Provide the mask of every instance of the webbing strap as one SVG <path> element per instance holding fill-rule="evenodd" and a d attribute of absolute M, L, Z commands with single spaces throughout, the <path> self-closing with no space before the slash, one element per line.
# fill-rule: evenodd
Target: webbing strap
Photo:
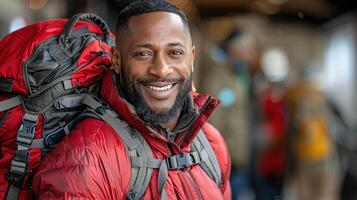
<path fill-rule="evenodd" d="M 12 184 L 10 184 L 9 189 L 7 193 L 6 200 L 17 200 L 20 192 L 20 188 L 15 186 Z"/>
<path fill-rule="evenodd" d="M 199 156 L 204 157 L 206 157 L 200 165 L 202 168 L 216 183 L 219 187 L 221 184 L 221 172 L 219 164 L 214 152 L 205 135 L 201 129 L 197 137 L 193 143 L 193 149 L 199 150 L 202 149 L 200 153 L 201 155 Z"/>
<path fill-rule="evenodd" d="M 167 198 L 166 192 L 165 194 L 164 191 L 164 187 L 168 177 L 168 170 L 166 162 L 162 162 L 159 169 L 158 178 L 158 191 L 160 195 L 161 200 L 166 200 Z"/>
<path fill-rule="evenodd" d="M 162 162 L 162 160 L 151 158 L 146 158 L 131 156 L 131 166 L 136 168 L 140 167 L 155 168 L 159 168 Z"/>
<path fill-rule="evenodd" d="M 109 124 L 121 137 L 124 141 L 124 142 L 128 147 L 129 151 L 138 146 L 140 146 L 129 134 L 125 129 L 128 125 L 123 121 L 120 123 L 111 115 L 107 113 L 108 108 L 107 108 L 97 101 L 92 97 L 88 96 L 83 100 L 83 104 L 87 105 L 92 108 L 93 108 L 100 118 Z"/>
<path fill-rule="evenodd" d="M 23 183 L 23 179 L 26 174 L 30 155 L 29 149 L 32 145 L 35 133 L 35 127 L 38 122 L 38 115 L 30 114 L 26 112 L 22 119 L 22 123 L 17 133 L 16 144 L 17 142 L 17 149 L 15 153 L 15 157 L 11 160 L 10 170 L 6 173 L 6 177 L 10 183 L 10 190 L 7 199 L 16 199 L 18 195 L 19 189 L 15 189 L 14 187 L 21 187 L 22 183 Z"/>
<path fill-rule="evenodd" d="M 21 104 L 21 101 L 19 96 L 17 96 L 1 101 L 0 102 L 0 112 L 11 109 L 12 108 Z"/>
<path fill-rule="evenodd" d="M 44 146 L 43 140 L 44 142 L 43 138 L 39 139 L 33 139 L 33 141 L 30 147 L 31 149 L 36 148 L 43 148 Z"/>
<path fill-rule="evenodd" d="M 128 124 L 118 118 L 114 111 L 111 110 L 93 98 L 93 97 L 88 96 L 83 100 L 83 104 L 87 105 L 93 109 L 96 114 L 113 128 L 123 141 L 125 145 L 128 150 L 130 157 L 133 154 L 137 154 L 137 156 L 147 158 L 153 158 L 150 147 L 149 146 L 141 135 L 134 132 L 131 136 L 130 132 L 131 128 L 129 128 Z M 131 189 L 126 199 L 133 199 L 138 200 L 144 193 L 150 181 L 152 169 L 144 167 L 139 167 L 131 171 L 136 174 L 137 174 L 135 180 L 133 178 L 131 181 Z"/>

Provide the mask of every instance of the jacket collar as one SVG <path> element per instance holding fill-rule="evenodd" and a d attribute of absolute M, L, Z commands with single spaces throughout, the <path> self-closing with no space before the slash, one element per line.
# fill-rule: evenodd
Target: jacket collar
<path fill-rule="evenodd" d="M 182 116 L 179 121 L 177 128 L 173 130 L 177 132 L 177 136 L 174 141 L 178 148 L 184 150 L 189 146 L 200 130 L 204 124 L 212 114 L 219 104 L 219 100 L 216 99 L 207 95 L 199 94 L 195 92 L 191 92 L 191 96 L 187 102 L 186 100 L 185 108 L 186 112 L 193 112 L 196 114 L 187 114 Z M 140 119 L 136 114 L 135 108 L 123 98 L 119 95 L 118 89 L 115 82 L 115 73 L 111 70 L 106 72 L 105 77 L 104 75 L 101 91 L 101 95 L 104 100 L 109 104 L 120 117 L 123 120 L 136 129 L 146 138 L 150 135 L 156 134 L 156 137 L 168 142 L 168 139 L 159 134 L 155 131 L 147 124 Z"/>

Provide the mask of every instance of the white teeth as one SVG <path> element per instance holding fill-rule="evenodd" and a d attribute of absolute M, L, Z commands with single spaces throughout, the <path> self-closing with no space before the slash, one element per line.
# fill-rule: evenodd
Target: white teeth
<path fill-rule="evenodd" d="M 148 88 L 155 91 L 161 91 L 170 90 L 168 89 L 172 88 L 173 84 L 171 84 L 166 86 L 160 87 L 147 85 Z"/>

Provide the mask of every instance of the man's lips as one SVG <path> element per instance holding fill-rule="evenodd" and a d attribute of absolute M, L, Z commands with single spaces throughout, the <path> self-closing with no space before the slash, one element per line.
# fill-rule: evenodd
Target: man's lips
<path fill-rule="evenodd" d="M 166 99 L 173 95 L 177 88 L 176 86 L 178 85 L 176 81 L 175 83 L 169 82 L 152 82 L 148 84 L 141 84 L 146 94 L 152 98 L 157 99 Z"/>
<path fill-rule="evenodd" d="M 175 84 L 168 84 L 170 85 L 161 86 L 147 85 L 145 85 L 146 87 L 152 90 L 157 91 L 163 91 L 171 89 L 174 85 Z"/>

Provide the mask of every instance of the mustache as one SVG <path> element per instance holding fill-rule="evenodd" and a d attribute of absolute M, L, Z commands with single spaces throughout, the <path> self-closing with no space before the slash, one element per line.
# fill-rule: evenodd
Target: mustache
<path fill-rule="evenodd" d="M 136 81 L 140 84 L 147 84 L 157 82 L 174 83 L 183 83 L 184 81 L 184 79 L 180 78 L 152 78 L 150 79 L 139 79 Z"/>

